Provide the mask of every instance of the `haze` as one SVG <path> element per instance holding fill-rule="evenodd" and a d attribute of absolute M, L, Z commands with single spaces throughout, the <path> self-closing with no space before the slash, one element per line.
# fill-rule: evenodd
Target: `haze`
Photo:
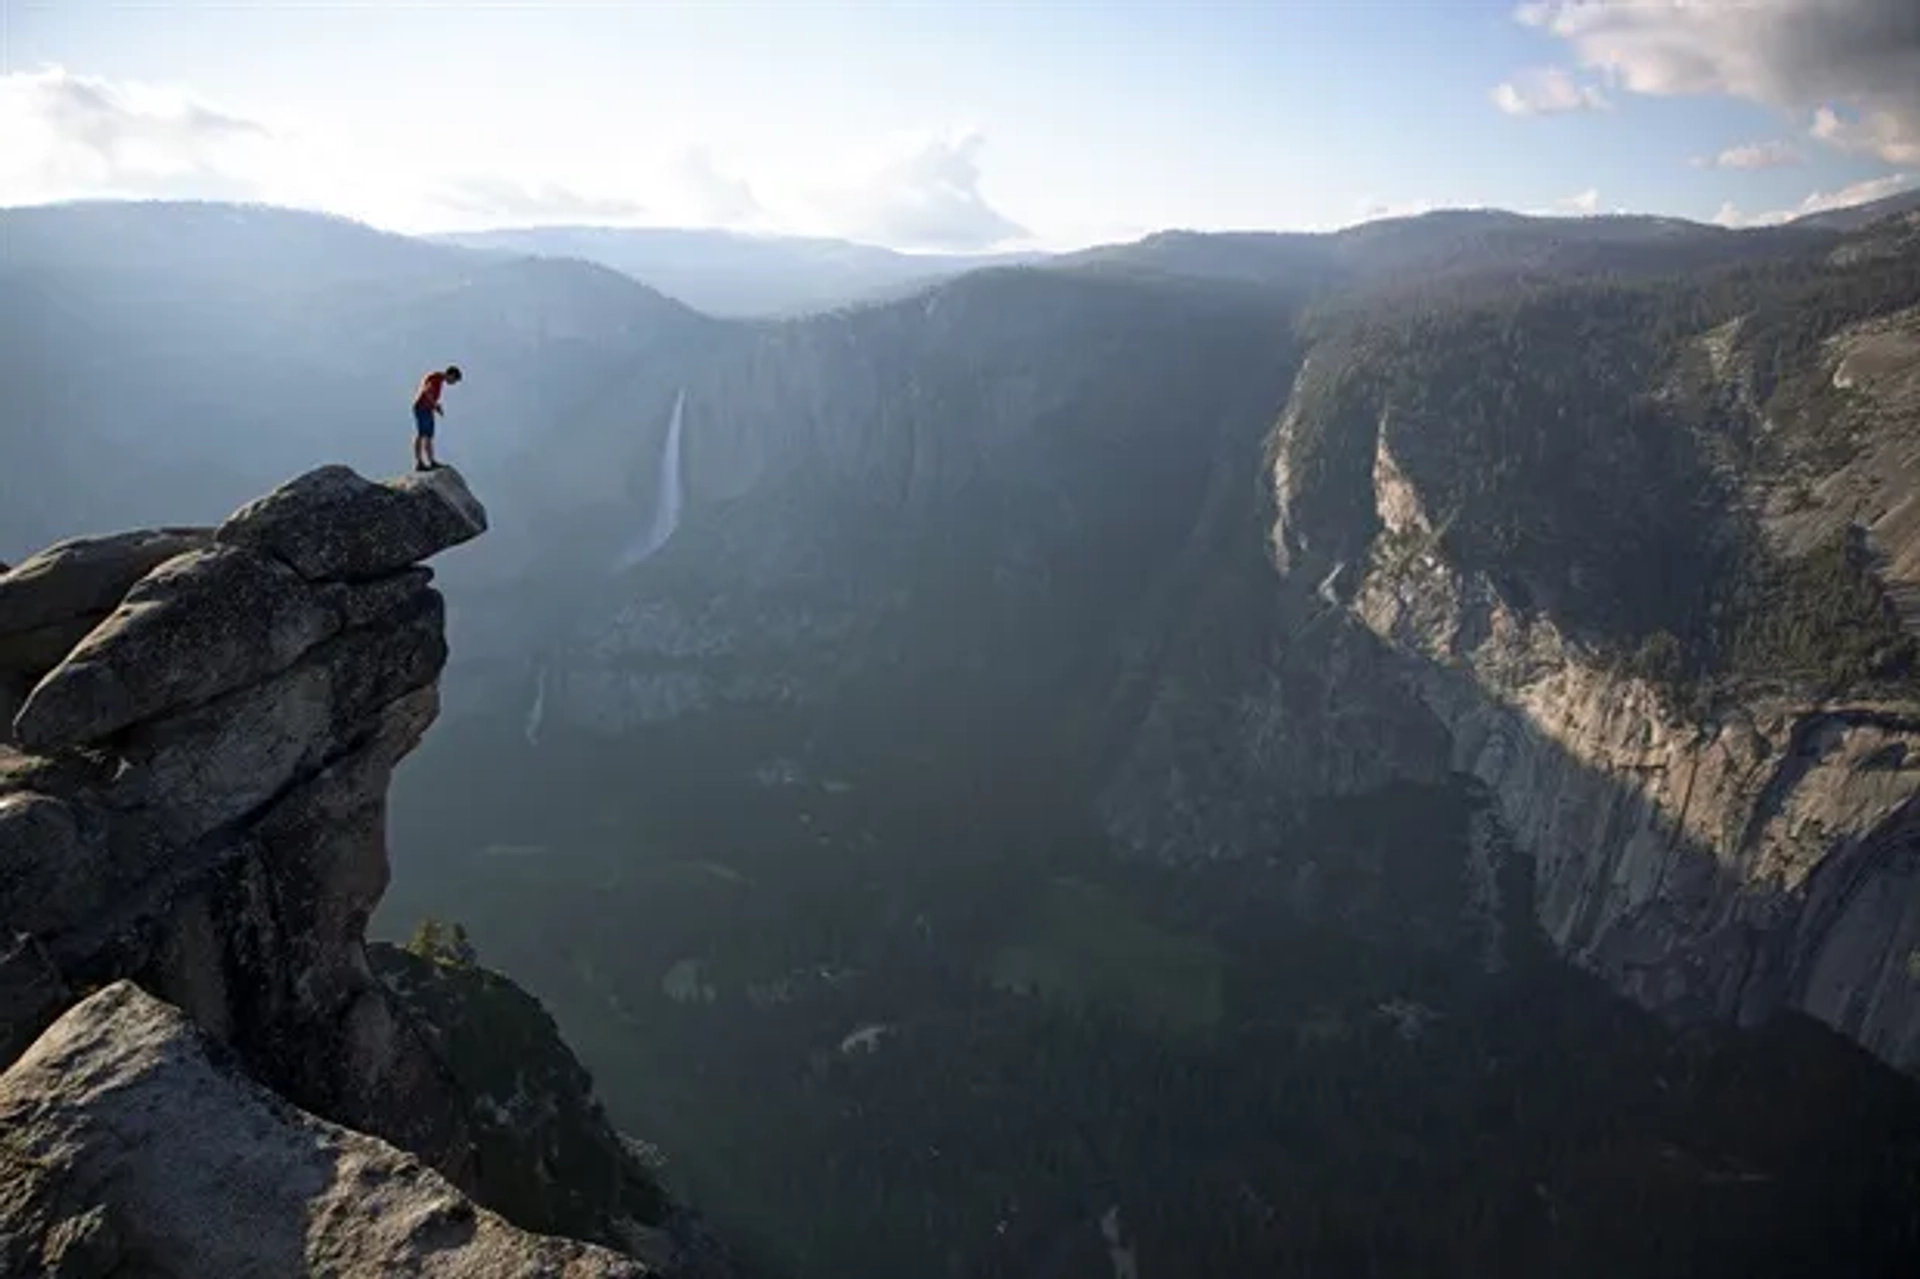
<path fill-rule="evenodd" d="M 1920 8 L 1910 0 L 1747 0 L 1743 3 L 137 4 L 0 0 L 0 1124 L 0 1273 L 493 1274 L 472 1257 L 574 1257 L 570 1275 L 735 1279 L 1785 1279 L 1920 1275 Z M 439 470 L 418 459 L 422 377 L 457 363 L 432 426 Z"/>
<path fill-rule="evenodd" d="M 1626 210 L 1748 225 L 1894 193 L 1920 173 L 1920 91 L 1906 0 L 1674 5 L 1407 0 L 1403 3 L 848 4 L 557 4 L 541 6 L 117 4 L 102 0 L 7 0 L 0 51 L 0 199 L 13 204 L 96 195 L 242 198 L 323 209 L 407 231 L 553 222 L 650 223 L 825 235 L 905 249 L 1072 248 L 1166 228 L 1331 229 L 1383 213 L 1480 206 L 1579 214 Z"/>

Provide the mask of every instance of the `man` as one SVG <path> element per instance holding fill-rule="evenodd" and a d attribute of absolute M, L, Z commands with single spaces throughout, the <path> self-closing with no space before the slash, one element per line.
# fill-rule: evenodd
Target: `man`
<path fill-rule="evenodd" d="M 413 404 L 416 432 L 414 443 L 414 460 L 418 471 L 437 469 L 440 465 L 434 455 L 435 416 L 443 414 L 441 396 L 444 386 L 460 384 L 463 375 L 458 365 L 450 365 L 446 369 L 429 372 L 422 380 Z"/>

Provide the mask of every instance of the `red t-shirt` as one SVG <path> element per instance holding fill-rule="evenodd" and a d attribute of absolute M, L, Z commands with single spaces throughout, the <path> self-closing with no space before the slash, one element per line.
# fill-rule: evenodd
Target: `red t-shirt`
<path fill-rule="evenodd" d="M 445 374 L 441 371 L 434 371 L 427 374 L 422 381 L 414 402 L 414 407 L 437 408 L 445 380 Z"/>

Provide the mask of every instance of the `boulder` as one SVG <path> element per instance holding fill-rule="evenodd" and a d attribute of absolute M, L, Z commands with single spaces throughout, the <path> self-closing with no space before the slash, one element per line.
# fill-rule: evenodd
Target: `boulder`
<path fill-rule="evenodd" d="M 24 679 L 29 686 L 60 662 L 76 644 L 108 616 L 106 612 L 94 612 L 16 632 L 0 634 L 0 678 Z"/>
<path fill-rule="evenodd" d="M 315 1118 L 253 1082 L 235 1058 L 177 1009 L 124 980 L 110 984 L 65 1013 L 0 1079 L 0 1273 L 101 1277 L 138 1274 L 145 1279 L 279 1279 L 294 1275 L 590 1279 L 647 1276 L 647 1267 L 599 1247 L 522 1232 L 471 1201 L 419 1161 L 382 1141 Z"/>
<path fill-rule="evenodd" d="M 125 767 L 112 785 L 116 804 L 144 809 L 177 841 L 190 842 L 244 816 L 275 797 L 295 781 L 350 751 L 378 720 L 383 706 L 436 679 L 446 660 L 442 600 L 436 592 L 421 588 L 411 606 L 385 623 L 344 632 L 304 654 L 290 668 L 201 704 L 132 726 L 121 741 Z"/>
<path fill-rule="evenodd" d="M 138 582 L 118 607 L 37 684 L 14 719 L 15 739 L 31 750 L 44 751 L 96 741 L 144 719 L 205 701 L 283 670 L 335 631 L 340 617 L 278 561 L 235 547 L 222 546 L 175 556 Z"/>
<path fill-rule="evenodd" d="M 486 511 L 451 467 L 374 483 L 343 466 L 333 465 L 310 471 L 240 509 L 215 533 L 219 543 L 253 548 L 277 558 L 311 581 L 347 580 L 377 577 L 414 564 L 477 537 L 487 529 Z"/>
<path fill-rule="evenodd" d="M 102 537 L 70 539 L 39 552 L 14 568 L 0 572 L 0 638 L 91 615 L 100 616 L 112 610 L 135 583 L 173 556 L 207 546 L 213 534 L 211 529 L 161 529 L 136 531 Z"/>

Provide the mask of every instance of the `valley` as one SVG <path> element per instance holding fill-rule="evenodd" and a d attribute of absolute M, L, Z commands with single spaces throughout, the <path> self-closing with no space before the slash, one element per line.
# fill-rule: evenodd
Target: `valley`
<path fill-rule="evenodd" d="M 1920 980 L 1919 666 L 1908 616 L 1919 537 L 1910 482 L 1920 223 L 1730 231 L 1665 220 L 1442 213 L 1323 236 L 1166 236 L 1065 258 L 969 271 L 893 297 L 781 322 L 709 317 L 600 265 L 472 251 L 284 212 L 165 206 L 15 213 L 0 289 L 8 332 L 35 352 L 12 370 L 0 478 L 0 558 L 95 525 L 196 518 L 304 455 L 377 469 L 398 456 L 409 371 L 454 352 L 466 368 L 441 444 L 493 513 L 488 536 L 435 562 L 451 649 L 434 733 L 397 771 L 388 816 L 394 874 L 372 930 L 394 940 L 444 918 L 550 1008 L 620 1129 L 664 1151 L 664 1180 L 772 1276 L 1069 1276 L 1805 1274 L 1842 1256 L 1857 1274 L 1898 1273 L 1920 1256 Z M 143 390 L 113 407 L 73 361 L 110 338 Z M 286 369 L 273 413 L 218 394 L 235 364 Z M 103 451 L 121 462 L 109 483 L 82 468 Z"/>
<path fill-rule="evenodd" d="M 898 1275 L 940 1257 L 948 1274 L 1102 1274 L 1101 1215 L 1115 1209 L 1141 1265 L 1176 1273 L 1615 1274 L 1624 1269 L 1795 1274 L 1840 1251 L 1871 1268 L 1912 1255 L 1911 1154 L 1920 1133 L 1911 1087 L 1814 1022 L 1771 1025 L 1758 1038 L 1674 1032 L 1558 962 L 1530 925 L 1525 867 L 1507 860 L 1493 907 L 1471 900 L 1464 842 L 1487 801 L 1469 791 L 1409 786 L 1317 806 L 1298 834 L 1255 862 L 1181 868 L 1115 863 L 1101 832 L 1039 796 L 953 794 L 906 769 L 730 770 L 664 741 L 609 756 L 606 744 L 550 739 L 457 815 L 419 800 L 459 787 L 472 765 L 430 754 L 410 765 L 393 814 L 395 838 L 419 859 L 403 867 L 384 909 L 392 924 L 439 912 L 465 921 L 488 963 L 517 974 L 549 1004 L 594 1073 L 617 1124 L 662 1146 L 669 1183 L 712 1215 L 716 1229 L 775 1273 Z M 1835 1104 L 1800 1104 L 1809 1087 Z"/>

